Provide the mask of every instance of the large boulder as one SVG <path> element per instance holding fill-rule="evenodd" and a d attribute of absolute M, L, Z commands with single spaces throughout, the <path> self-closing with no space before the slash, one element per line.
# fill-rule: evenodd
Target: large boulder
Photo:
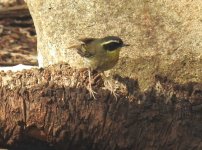
<path fill-rule="evenodd" d="M 64 61 L 75 67 L 82 67 L 82 60 L 75 50 L 68 49 L 69 46 L 78 42 L 77 39 L 84 37 L 103 37 L 109 35 L 113 35 L 120 36 L 126 43 L 132 46 L 125 48 L 121 51 L 120 60 L 118 64 L 112 71 L 112 73 L 117 73 L 123 76 L 128 76 L 132 78 L 138 79 L 141 90 L 145 90 L 153 84 L 155 74 L 166 76 L 178 83 L 197 82 L 202 82 L 202 8 L 202 0 L 196 0 L 192 1 L 186 0 L 181 0 L 177 1 L 169 0 L 141 0 L 115 0 L 111 1 L 103 0 L 69 0 L 65 1 L 57 0 L 26 0 L 32 15 L 37 33 L 38 47 L 38 56 L 39 64 L 43 67 Z"/>

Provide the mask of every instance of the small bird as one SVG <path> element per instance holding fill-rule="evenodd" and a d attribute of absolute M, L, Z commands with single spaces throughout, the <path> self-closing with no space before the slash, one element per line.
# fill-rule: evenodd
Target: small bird
<path fill-rule="evenodd" d="M 103 73 L 104 76 L 106 77 L 104 73 L 104 71 L 106 71 L 114 67 L 117 63 L 119 59 L 119 57 L 120 49 L 125 46 L 129 46 L 128 44 L 124 44 L 121 38 L 120 38 L 116 36 L 106 36 L 108 37 L 100 38 L 89 38 L 79 39 L 80 42 L 81 40 L 81 44 L 77 45 L 74 45 L 68 48 L 75 48 L 80 56 L 84 58 L 84 65 L 88 68 L 89 78 L 89 82 L 88 89 L 90 93 L 91 97 L 92 95 L 94 99 L 96 99 L 94 95 L 97 92 L 93 91 L 91 84 L 92 84 L 91 79 L 91 72 L 92 70 L 96 70 Z M 111 88 L 112 93 L 113 93 L 111 84 L 109 84 Z"/>

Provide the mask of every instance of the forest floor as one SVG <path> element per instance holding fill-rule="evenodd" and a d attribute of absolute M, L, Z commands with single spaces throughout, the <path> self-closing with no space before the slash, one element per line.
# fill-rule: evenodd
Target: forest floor
<path fill-rule="evenodd" d="M 15 5 L 3 6 L 1 4 L 0 11 L 0 67 L 5 66 L 14 66 L 19 64 L 30 65 L 37 65 L 37 55 L 36 44 L 37 46 L 36 34 L 32 19 L 28 11 L 23 16 L 21 12 L 19 11 L 26 9 L 26 5 L 25 4 L 21 5 L 13 4 Z"/>

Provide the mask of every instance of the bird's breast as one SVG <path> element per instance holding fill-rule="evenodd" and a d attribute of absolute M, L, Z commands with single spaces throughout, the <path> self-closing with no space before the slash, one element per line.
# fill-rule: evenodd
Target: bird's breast
<path fill-rule="evenodd" d="M 109 70 L 110 69 L 114 67 L 117 63 L 119 59 L 119 51 L 116 51 L 112 52 L 108 52 L 97 55 L 91 58 L 85 58 L 85 62 L 87 66 L 88 67 L 94 70 L 103 71 Z"/>

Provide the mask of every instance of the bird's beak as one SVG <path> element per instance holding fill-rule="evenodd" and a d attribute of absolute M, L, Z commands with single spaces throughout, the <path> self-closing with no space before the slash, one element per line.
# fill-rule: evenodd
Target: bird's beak
<path fill-rule="evenodd" d="M 123 47 L 126 47 L 131 45 L 129 44 L 123 44 L 122 48 Z"/>

